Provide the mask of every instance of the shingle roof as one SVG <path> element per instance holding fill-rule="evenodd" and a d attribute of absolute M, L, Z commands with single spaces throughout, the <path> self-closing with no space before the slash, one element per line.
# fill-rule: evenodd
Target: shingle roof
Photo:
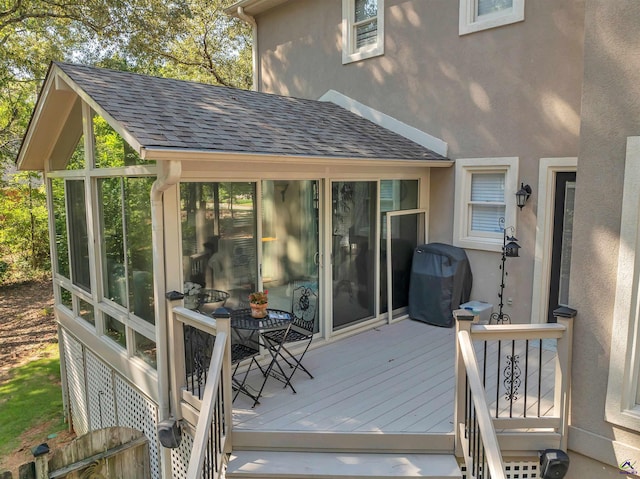
<path fill-rule="evenodd" d="M 55 63 L 60 69 L 145 148 L 187 149 L 220 152 L 262 154 L 266 155 L 413 160 L 443 160 L 442 156 L 406 138 L 358 116 L 332 103 L 288 97 L 185 81 L 147 76 L 132 73 L 64 63 Z"/>

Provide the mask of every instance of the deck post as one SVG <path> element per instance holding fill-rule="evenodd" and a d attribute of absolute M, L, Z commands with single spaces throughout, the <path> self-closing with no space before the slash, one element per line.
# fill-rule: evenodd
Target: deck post
<path fill-rule="evenodd" d="M 233 412 L 232 407 L 233 398 L 232 383 L 231 348 L 231 333 L 230 312 L 225 308 L 219 308 L 212 315 L 216 322 L 216 331 L 226 333 L 225 349 L 222 366 L 222 372 L 221 379 L 223 395 L 223 411 L 226 429 L 224 432 L 226 439 L 224 446 L 224 453 L 229 453 L 233 450 L 231 440 L 233 423 L 232 416 Z"/>
<path fill-rule="evenodd" d="M 178 420 L 182 420 L 182 411 L 181 407 L 182 397 L 182 391 L 186 384 L 185 379 L 186 375 L 185 360 L 184 329 L 183 324 L 176 321 L 173 307 L 177 306 L 177 301 L 183 298 L 169 296 L 169 292 L 166 298 L 167 304 L 168 342 L 169 352 L 168 356 L 172 363 L 168 365 L 170 373 L 170 390 L 172 415 Z"/>
<path fill-rule="evenodd" d="M 461 424 L 464 424 L 465 410 L 466 378 L 466 373 L 460 347 L 458 340 L 458 333 L 462 331 L 470 332 L 472 323 L 475 317 L 471 311 L 462 309 L 453 311 L 456 327 L 455 348 L 456 346 L 455 365 L 455 385 L 454 408 L 455 455 L 459 458 L 463 456 L 462 444 L 460 436 Z"/>
<path fill-rule="evenodd" d="M 571 375 L 573 322 L 577 312 L 567 307 L 554 310 L 554 317 L 557 322 L 566 328 L 563 334 L 557 341 L 557 357 L 555 377 L 554 414 L 561 418 L 560 428 L 559 432 L 561 436 L 560 445 L 560 450 L 567 451 L 568 433 L 569 410 L 571 387 Z"/>

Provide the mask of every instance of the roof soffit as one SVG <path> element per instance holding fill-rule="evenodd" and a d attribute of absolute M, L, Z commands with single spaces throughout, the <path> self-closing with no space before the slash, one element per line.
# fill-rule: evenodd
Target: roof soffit
<path fill-rule="evenodd" d="M 45 162 L 50 159 L 56 149 L 61 135 L 63 134 L 71 113 L 79 98 L 86 103 L 94 112 L 104 118 L 109 124 L 138 154 L 142 154 L 142 148 L 136 138 L 132 135 L 65 72 L 58 65 L 53 64 L 46 78 L 35 108 L 16 161 L 18 169 L 44 171 Z M 81 133 L 73 134 L 78 137 Z"/>
<path fill-rule="evenodd" d="M 58 140 L 77 101 L 77 95 L 67 84 L 60 82 L 53 66 L 48 73 L 35 106 L 16 159 L 16 164 L 19 170 L 30 170 L 43 171 L 45 166 L 45 161 L 49 159 L 56 146 Z"/>

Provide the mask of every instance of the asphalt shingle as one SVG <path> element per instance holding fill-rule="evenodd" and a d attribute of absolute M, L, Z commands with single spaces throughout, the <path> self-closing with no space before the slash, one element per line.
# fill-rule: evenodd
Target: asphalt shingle
<path fill-rule="evenodd" d="M 335 157 L 412 160 L 442 160 L 444 157 L 410 140 L 331 103 L 276 95 L 185 81 L 141 75 L 132 73 L 64 63 L 55 63 L 68 76 L 145 148 L 168 148 L 191 149 L 222 152 L 274 155 L 298 155 L 329 158 Z"/>

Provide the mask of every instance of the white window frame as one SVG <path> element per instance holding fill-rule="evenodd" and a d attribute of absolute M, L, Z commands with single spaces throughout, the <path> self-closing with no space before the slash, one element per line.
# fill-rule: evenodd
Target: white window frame
<path fill-rule="evenodd" d="M 640 136 L 627 138 L 626 160 L 622 204 L 617 278 L 611 341 L 609 376 L 605 409 L 605 417 L 607 421 L 624 427 L 640 431 L 640 407 L 638 377 L 640 373 L 640 355 L 638 349 L 640 345 L 640 297 L 640 214 Z"/>
<path fill-rule="evenodd" d="M 459 35 L 463 35 L 498 27 L 522 21 L 524 20 L 524 6 L 525 0 L 513 0 L 513 5 L 511 9 L 490 14 L 478 15 L 479 0 L 460 0 L 459 9 Z"/>
<path fill-rule="evenodd" d="M 470 230 L 471 218 L 471 194 L 472 174 L 477 173 L 489 173 L 494 172 L 505 173 L 505 216 L 505 222 L 504 227 L 516 227 L 516 200 L 515 195 L 517 184 L 519 162 L 517 157 L 506 157 L 502 158 L 469 158 L 456 160 L 455 183 L 454 228 L 453 242 L 455 246 L 472 249 L 501 252 L 503 244 L 503 233 L 487 233 L 475 234 Z"/>
<path fill-rule="evenodd" d="M 356 47 L 355 20 L 355 0 L 342 0 L 342 28 L 343 44 L 342 63 L 346 64 L 381 55 L 384 53 L 384 0 L 377 0 L 377 39 L 375 43 L 359 48 Z"/>

